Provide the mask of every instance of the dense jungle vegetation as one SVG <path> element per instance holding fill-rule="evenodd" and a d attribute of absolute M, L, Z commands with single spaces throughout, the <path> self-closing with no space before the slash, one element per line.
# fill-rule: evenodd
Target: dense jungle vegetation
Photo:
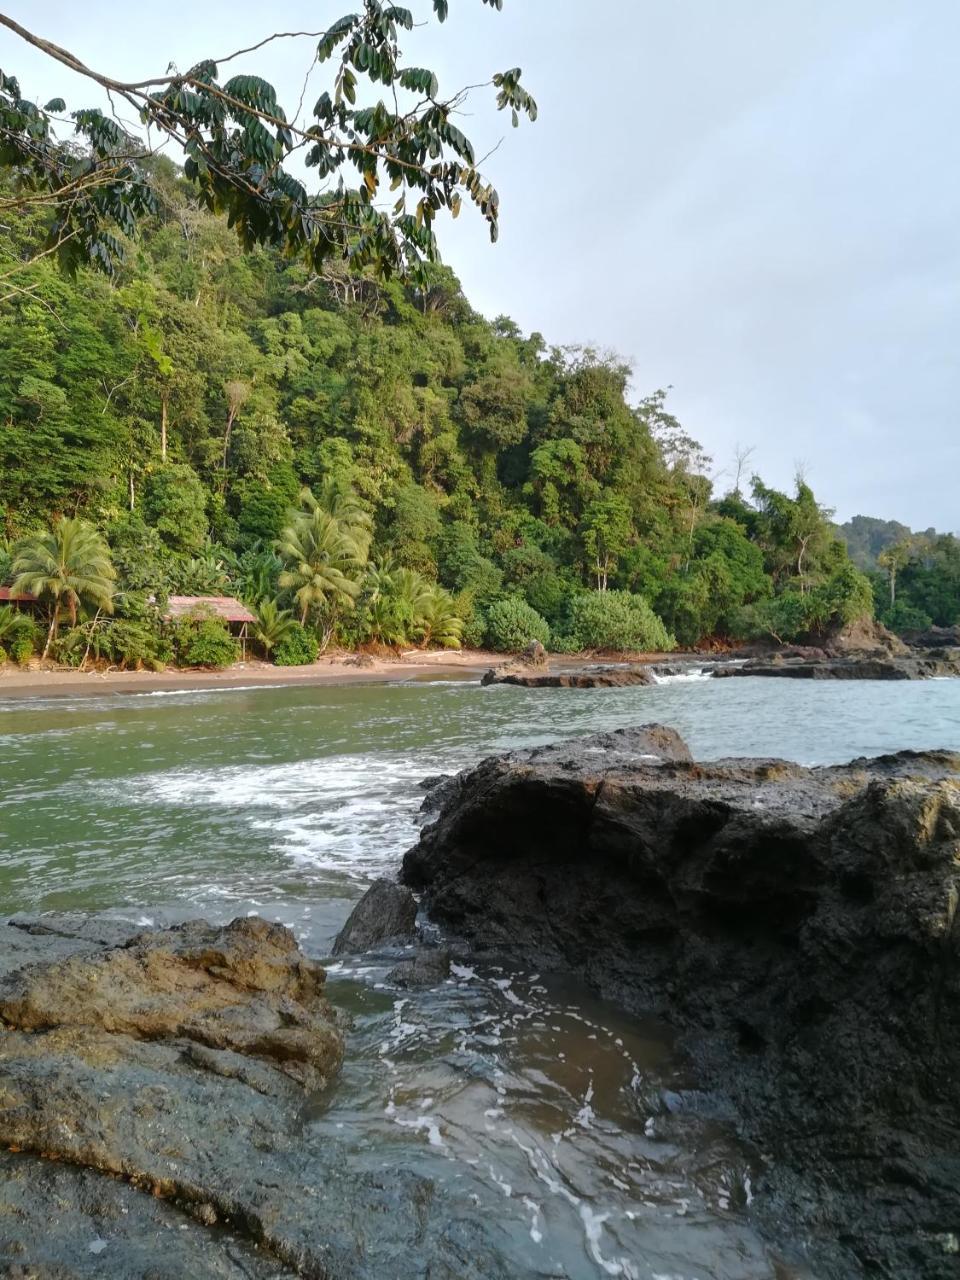
<path fill-rule="evenodd" d="M 121 663 L 228 662 L 235 654 L 219 623 L 201 617 L 173 629 L 158 622 L 168 594 L 235 594 L 257 611 L 259 650 L 283 662 L 309 661 L 324 645 L 470 644 L 512 650 L 537 637 L 555 650 L 652 649 L 769 635 L 783 641 L 818 635 L 874 608 L 874 591 L 806 483 L 787 495 L 754 478 L 714 493 L 709 460 L 671 414 L 663 390 L 630 404 L 627 365 L 589 349 L 555 349 L 502 316 L 490 321 L 474 313 L 450 270 L 433 264 L 417 286 L 328 262 L 317 272 L 266 247 L 244 254 L 225 222 L 200 209 L 193 186 L 171 163 L 155 161 L 158 208 L 112 278 L 83 268 L 72 280 L 46 259 L 0 305 L 0 582 L 35 591 L 50 605 L 46 632 L 6 610 L 0 617 L 0 643 L 18 657 L 43 648 L 68 663 L 93 655 Z M 881 611 L 895 623 L 955 621 L 960 611 L 960 553 L 949 536 L 924 546 L 897 540 L 896 567 L 868 561 Z M 23 214 L 10 226 L 10 251 L 24 259 L 43 243 L 42 215 Z"/>

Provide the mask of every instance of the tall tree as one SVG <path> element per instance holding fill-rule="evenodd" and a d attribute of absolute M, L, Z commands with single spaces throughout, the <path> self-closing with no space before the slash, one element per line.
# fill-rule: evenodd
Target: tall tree
<path fill-rule="evenodd" d="M 360 11 L 340 18 L 322 32 L 272 33 L 256 44 L 219 59 L 206 58 L 183 72 L 174 69 L 134 82 L 93 69 L 71 52 L 0 12 L 0 23 L 42 53 L 96 85 L 148 127 L 148 135 L 179 144 L 186 156 L 186 172 L 207 208 L 228 218 L 245 248 L 269 244 L 321 271 L 328 260 L 348 258 L 355 271 L 367 267 L 384 276 L 416 267 L 437 256 L 432 223 L 442 208 L 456 216 L 465 198 L 476 206 L 497 239 L 500 196 L 478 169 L 473 145 L 458 125 L 467 90 L 442 96 L 437 77 L 430 69 L 405 63 L 400 43 L 415 26 L 410 9 L 378 0 L 364 0 Z M 13 200 L 52 206 L 47 246 L 70 271 L 85 262 L 112 272 L 125 253 L 121 236 L 133 233 L 141 219 L 157 209 L 147 141 L 95 107 L 70 112 L 81 148 L 60 141 L 53 126 L 67 105 L 57 97 L 41 108 L 26 99 L 9 68 L 0 74 L 0 165 L 8 168 L 18 184 Z M 255 74 L 237 74 L 221 82 L 219 69 L 277 39 L 309 38 L 313 45 L 312 63 L 334 61 L 332 80 L 316 101 L 309 120 L 284 109 L 273 86 Z M 498 110 L 508 110 L 516 127 L 521 112 L 535 120 L 537 104 L 522 85 L 519 67 L 492 75 Z M 297 151 L 321 181 L 314 196 L 284 166 Z M 385 97 L 358 104 L 360 80 L 374 93 L 383 85 Z M 448 0 L 432 0 L 439 21 L 447 17 Z M 484 0 L 491 8 L 501 10 L 503 0 Z M 384 208 L 384 189 L 394 194 Z"/>
<path fill-rule="evenodd" d="M 92 524 L 79 518 L 61 518 L 50 529 L 25 537 L 16 547 L 12 568 L 15 575 L 13 591 L 33 594 L 51 607 L 51 619 L 42 656 L 46 658 L 57 633 L 62 611 L 65 607 L 71 625 L 76 625 L 79 607 L 90 606 L 112 613 L 115 574 L 107 544 Z"/>
<path fill-rule="evenodd" d="M 278 545 L 278 553 L 285 566 L 279 577 L 280 588 L 291 592 L 300 611 L 302 625 L 312 616 L 324 624 L 328 639 L 340 608 L 351 605 L 360 593 L 359 575 L 366 558 L 366 544 L 315 499 L 305 495 L 303 508 L 289 513 L 289 521 L 282 531 Z"/>

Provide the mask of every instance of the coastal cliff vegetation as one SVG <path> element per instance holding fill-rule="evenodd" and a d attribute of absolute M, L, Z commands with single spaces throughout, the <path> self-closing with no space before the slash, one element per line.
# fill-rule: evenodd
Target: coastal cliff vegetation
<path fill-rule="evenodd" d="M 266 247 L 245 253 L 225 223 L 200 207 L 193 184 L 168 161 L 154 161 L 153 182 L 163 199 L 111 277 L 82 267 L 72 279 L 47 258 L 32 263 L 29 286 L 0 303 L 0 530 L 0 582 L 40 597 L 39 617 L 1 615 L 0 643 L 14 658 L 45 651 L 67 663 L 101 657 L 124 666 L 208 657 L 216 665 L 232 660 L 235 647 L 213 618 L 178 625 L 208 637 L 198 646 L 161 621 L 168 595 L 236 595 L 257 614 L 253 645 L 276 661 L 309 661 L 326 645 L 470 645 L 512 650 L 536 639 L 557 651 L 658 649 L 770 637 L 783 641 L 818 635 L 874 609 L 874 590 L 803 479 L 790 494 L 768 487 L 758 476 L 725 490 L 710 480 L 714 465 L 671 412 L 664 390 L 632 399 L 628 364 L 590 348 L 555 348 L 503 316 L 488 320 L 474 312 L 449 268 L 427 263 L 420 285 L 337 263 L 317 272 Z M 956 621 L 960 592 L 931 586 L 930 556 L 957 565 L 957 544 L 949 537 L 921 552 L 917 543 L 900 567 L 896 620 Z M 14 226 L 19 255 L 26 257 L 43 242 L 43 215 L 23 212 Z M 870 563 L 882 612 L 891 617 L 890 570 Z"/>

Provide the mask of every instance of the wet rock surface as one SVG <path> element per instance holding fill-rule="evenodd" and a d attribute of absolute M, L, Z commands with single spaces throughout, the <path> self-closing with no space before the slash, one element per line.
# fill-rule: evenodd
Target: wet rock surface
<path fill-rule="evenodd" d="M 101 1042 L 103 1035 L 159 1044 L 174 1040 L 184 1043 L 187 1054 L 204 1054 L 208 1064 L 247 1061 L 258 1079 L 277 1072 L 308 1088 L 323 1088 L 340 1067 L 343 1040 L 332 1021 L 332 1011 L 323 996 L 324 970 L 301 953 L 288 929 L 254 918 L 237 920 L 222 930 L 195 921 L 173 929 L 141 933 L 120 946 L 96 942 L 90 931 L 81 932 L 78 942 L 94 941 L 96 949 L 20 967 L 0 981 L 0 1020 L 11 1032 L 60 1034 L 61 1041 L 72 1039 L 83 1045 Z"/>
<path fill-rule="evenodd" d="M 437 986 L 449 977 L 451 969 L 451 956 L 449 950 L 443 947 L 419 946 L 412 958 L 401 960 L 387 975 L 387 981 L 405 988 L 424 988 Z"/>
<path fill-rule="evenodd" d="M 414 936 L 417 911 L 416 900 L 408 888 L 387 879 L 379 879 L 373 883 L 354 908 L 333 945 L 332 954 L 337 955 L 366 952 L 380 945 L 411 942 Z"/>
<path fill-rule="evenodd" d="M 27 1154 L 0 1153 L 0 1273 L 8 1280 L 164 1280 L 203 1277 L 207 1280 L 276 1280 L 296 1274 L 250 1242 L 223 1228 L 212 1233 L 206 1225 L 175 1205 L 142 1192 L 128 1182 L 87 1169 L 41 1160 Z"/>
<path fill-rule="evenodd" d="M 532 688 L 576 688 L 583 689 L 606 688 L 617 688 L 657 683 L 649 665 L 601 665 L 576 669 L 548 671 L 535 666 L 517 664 L 488 670 L 480 679 L 483 686 L 503 684 Z"/>
<path fill-rule="evenodd" d="M 731 760 L 695 765 L 674 742 L 672 751 L 652 751 L 631 730 L 488 759 L 466 774 L 404 861 L 403 879 L 422 892 L 430 917 L 480 949 L 512 955 L 516 962 L 579 973 L 598 991 L 632 1009 L 656 1013 L 672 1021 L 704 1084 L 729 1103 L 741 1133 L 764 1157 L 754 1205 L 776 1237 L 807 1239 L 818 1276 L 954 1277 L 960 1196 L 960 926 L 956 923 L 960 869 L 960 757 L 946 752 L 908 753 L 813 770 L 776 760 Z"/>
<path fill-rule="evenodd" d="M 739 666 L 721 666 L 713 669 L 714 678 L 748 677 L 764 677 L 824 680 L 912 680 L 960 676 L 960 661 L 950 654 L 932 651 L 905 657 L 879 656 L 872 654 L 837 656 L 785 657 L 780 654 L 750 660 Z"/>
<path fill-rule="evenodd" d="M 110 925 L 67 916 L 0 924 L 0 1143 L 0 1273 L 14 1278 L 94 1276 L 109 1280 L 179 1277 L 301 1277 L 371 1280 L 393 1275 L 481 1278 L 476 1226 L 443 1209 L 433 1181 L 399 1168 L 384 1176 L 379 1159 L 362 1168 L 344 1158 L 335 1138 L 312 1139 L 302 1125 L 307 1110 L 320 1111 L 342 1055 L 342 1039 L 324 995 L 324 970 L 301 953 L 288 929 L 247 917 L 221 929 L 199 922 L 135 935 L 118 947 Z"/>

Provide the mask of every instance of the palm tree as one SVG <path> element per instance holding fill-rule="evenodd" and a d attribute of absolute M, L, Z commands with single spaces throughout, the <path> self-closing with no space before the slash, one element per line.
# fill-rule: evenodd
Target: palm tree
<path fill-rule="evenodd" d="M 464 622 L 458 613 L 453 599 L 449 592 L 439 586 L 431 586 L 419 620 L 419 627 L 422 643 L 426 645 L 432 643 L 436 644 L 443 648 L 459 649 L 461 645 Z"/>
<path fill-rule="evenodd" d="M 299 495 L 303 514 L 309 514 L 319 509 L 334 519 L 344 534 L 354 543 L 359 561 L 364 564 L 368 556 L 373 533 L 373 525 L 371 517 L 353 491 L 331 477 L 327 477 L 322 481 L 318 494 L 314 495 L 309 487 L 302 488 Z"/>
<path fill-rule="evenodd" d="M 361 547 L 353 536 L 342 528 L 338 520 L 315 503 L 305 511 L 293 512 L 278 541 L 278 552 L 286 567 L 278 578 L 281 589 L 292 591 L 301 614 L 301 622 L 305 624 L 311 612 L 319 613 L 325 610 L 333 613 L 341 605 L 352 605 L 360 590 L 357 578 L 366 557 L 366 547 Z"/>
<path fill-rule="evenodd" d="M 385 644 L 396 645 L 415 640 L 424 645 L 432 642 L 447 648 L 459 648 L 464 623 L 457 613 L 452 597 L 441 587 L 432 583 L 416 570 L 397 567 L 387 559 L 368 572 L 365 587 L 369 599 L 368 622 L 371 638 Z"/>
<path fill-rule="evenodd" d="M 105 612 L 112 612 L 115 574 L 107 544 L 93 525 L 81 518 L 60 518 L 50 529 L 27 536 L 15 548 L 12 568 L 14 573 L 13 592 L 29 593 L 52 604 L 51 620 L 42 657 L 46 657 L 58 630 L 62 611 L 65 605 L 71 625 L 76 625 L 78 610 L 81 606 L 93 606 Z"/>
<path fill-rule="evenodd" d="M 253 634 L 254 639 L 262 648 L 267 656 L 290 632 L 297 625 L 291 611 L 282 609 L 277 600 L 264 599 L 257 608 L 257 619 Z"/>

